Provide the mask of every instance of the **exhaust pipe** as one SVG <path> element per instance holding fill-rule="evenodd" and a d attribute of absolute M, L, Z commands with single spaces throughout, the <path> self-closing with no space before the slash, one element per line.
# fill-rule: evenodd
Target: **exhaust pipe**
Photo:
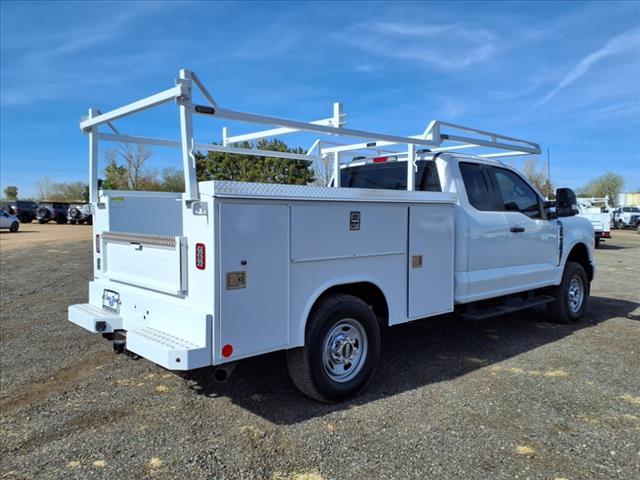
<path fill-rule="evenodd" d="M 215 381 L 219 383 L 223 383 L 226 382 L 236 366 L 237 362 L 232 362 L 225 364 L 221 365 L 215 368 L 213 376 Z"/>

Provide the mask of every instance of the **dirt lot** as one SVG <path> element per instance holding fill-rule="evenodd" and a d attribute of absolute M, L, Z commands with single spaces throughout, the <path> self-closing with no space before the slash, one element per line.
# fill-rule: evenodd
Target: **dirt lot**
<path fill-rule="evenodd" d="M 111 354 L 111 344 L 66 322 L 67 305 L 86 301 L 87 281 L 91 278 L 89 228 L 34 224 L 24 229 L 34 233 L 1 234 L 0 401 L 0 477 L 5 478 L 64 478 L 263 479 L 280 480 L 428 478 L 447 479 L 628 479 L 640 477 L 640 234 L 614 231 L 614 239 L 597 252 L 598 269 L 587 314 L 581 324 L 568 326 L 546 323 L 543 311 L 533 311 L 480 322 L 466 322 L 452 316 L 393 328 L 385 332 L 381 364 L 374 379 L 363 394 L 349 404 L 326 406 L 302 398 L 288 378 L 282 352 L 242 362 L 225 385 L 213 383 L 210 369 L 179 376 L 144 361 Z"/>
<path fill-rule="evenodd" d="M 14 233 L 4 230 L 0 230 L 0 251 L 3 252 L 15 249 L 28 248 L 43 244 L 55 250 L 59 242 L 68 242 L 84 240 L 89 240 L 91 237 L 92 227 L 85 225 L 70 225 L 64 224 L 60 225 L 52 223 L 46 224 L 31 223 L 29 224 L 20 224 L 20 228 L 18 232 Z"/>

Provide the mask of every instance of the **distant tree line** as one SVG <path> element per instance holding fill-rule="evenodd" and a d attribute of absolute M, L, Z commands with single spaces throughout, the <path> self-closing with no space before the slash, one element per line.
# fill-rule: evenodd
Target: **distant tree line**
<path fill-rule="evenodd" d="M 603 198 L 609 196 L 609 206 L 614 206 L 618 195 L 623 191 L 625 184 L 624 177 L 614 172 L 608 171 L 596 178 L 591 180 L 585 185 L 576 189 L 577 196 L 590 198 L 591 197 Z M 546 167 L 539 168 L 536 159 L 528 159 L 523 163 L 522 172 L 527 179 L 544 195 L 548 195 L 550 199 L 555 198 L 555 186 L 549 183 L 549 177 Z"/>
<path fill-rule="evenodd" d="M 229 180 L 249 182 L 305 185 L 312 183 L 327 185 L 331 176 L 329 163 L 314 165 L 309 161 L 216 152 L 195 152 L 197 181 L 216 180 Z M 184 192 L 184 173 L 174 168 L 165 168 L 160 173 L 148 167 L 147 163 L 153 152 L 144 145 L 123 144 L 115 148 L 106 150 L 104 156 L 106 164 L 99 180 L 100 188 L 114 190 L 138 190 Z M 89 202 L 89 186 L 83 182 L 53 182 L 48 176 L 36 183 L 37 200 Z M 609 197 L 612 206 L 624 187 L 624 177 L 612 172 L 607 172 L 575 190 L 578 196 L 589 197 Z M 539 167 L 536 159 L 527 159 L 521 169 L 525 177 L 544 195 L 554 199 L 555 186 L 549 183 L 549 176 L 546 167 Z M 241 148 L 257 148 L 263 150 L 304 154 L 304 149 L 288 147 L 282 140 L 261 140 L 255 144 L 247 142 L 234 145 Z M 14 186 L 8 186 L 3 190 L 6 200 L 15 200 L 18 196 L 18 189 Z"/>

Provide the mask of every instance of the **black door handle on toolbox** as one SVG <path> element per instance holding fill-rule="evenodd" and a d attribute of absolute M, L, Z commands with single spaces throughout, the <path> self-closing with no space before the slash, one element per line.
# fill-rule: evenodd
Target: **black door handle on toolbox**
<path fill-rule="evenodd" d="M 525 232 L 525 228 L 523 227 L 511 227 L 510 230 L 510 232 L 515 233 L 520 233 Z"/>

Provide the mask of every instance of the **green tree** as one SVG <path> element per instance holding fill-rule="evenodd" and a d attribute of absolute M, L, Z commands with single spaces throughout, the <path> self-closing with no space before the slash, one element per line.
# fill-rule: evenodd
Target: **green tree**
<path fill-rule="evenodd" d="M 111 158 L 105 167 L 104 172 L 104 178 L 101 184 L 101 188 L 107 190 L 122 190 L 128 188 L 127 173 L 126 167 L 119 165 L 115 159 Z"/>
<path fill-rule="evenodd" d="M 583 187 L 578 189 L 577 192 L 578 196 L 587 197 L 609 197 L 609 202 L 610 206 L 615 206 L 616 199 L 618 195 L 624 188 L 624 179 L 621 175 L 608 171 L 603 174 L 603 175 L 591 180 Z"/>
<path fill-rule="evenodd" d="M 292 160 L 273 157 L 261 157 L 242 154 L 231 154 L 223 152 L 210 152 L 206 155 L 198 152 L 196 156 L 196 168 L 199 181 L 212 180 L 229 180 L 249 182 L 290 184 L 305 185 L 314 181 L 314 173 L 311 167 L 311 161 L 303 160 Z M 270 140 L 262 139 L 255 145 L 248 142 L 233 145 L 242 148 L 257 148 L 261 150 L 295 153 L 306 153 L 302 148 L 291 148 L 279 139 Z"/>
<path fill-rule="evenodd" d="M 15 186 L 7 186 L 4 190 L 4 194 L 7 200 L 16 200 L 18 195 L 18 188 Z"/>

